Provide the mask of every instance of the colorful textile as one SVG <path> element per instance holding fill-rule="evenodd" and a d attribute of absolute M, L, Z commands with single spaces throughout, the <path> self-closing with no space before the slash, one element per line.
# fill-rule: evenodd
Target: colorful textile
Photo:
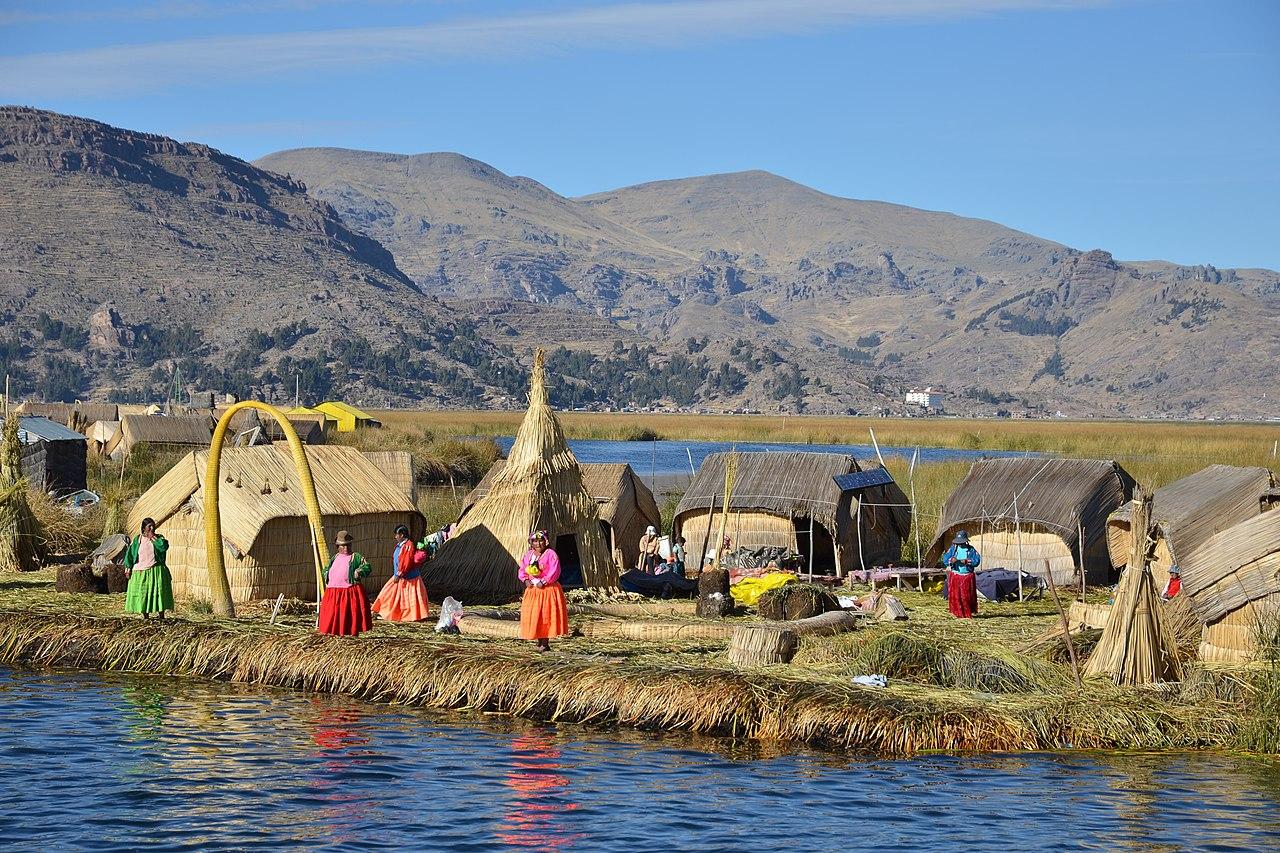
<path fill-rule="evenodd" d="M 796 575 L 785 572 L 773 572 L 757 578 L 748 577 L 733 583 L 730 588 L 730 594 L 737 603 L 746 606 L 755 606 L 763 593 L 797 580 Z"/>
<path fill-rule="evenodd" d="M 331 587 L 325 591 L 321 604 L 319 613 L 318 632 L 325 634 L 347 636 L 354 636 L 373 627 L 368 599 L 362 587 L 356 584 L 344 587 Z"/>
<path fill-rule="evenodd" d="M 981 557 L 978 551 L 970 545 L 952 545 L 944 554 L 942 560 L 943 566 L 959 574 L 969 574 L 981 564 Z"/>
<path fill-rule="evenodd" d="M 950 574 L 947 583 L 949 609 L 952 615 L 958 618 L 970 618 L 976 615 L 978 611 L 978 605 L 976 581 L 975 575 L 971 572 L 962 572 L 952 570 Z"/>
<path fill-rule="evenodd" d="M 522 558 L 518 574 L 519 579 L 522 583 L 548 586 L 557 582 L 560 575 L 560 565 L 558 556 L 554 550 L 549 548 L 544 550 L 540 557 L 531 547 Z"/>
<path fill-rule="evenodd" d="M 1179 594 L 1181 584 L 1179 575 L 1171 575 L 1162 594 L 1162 598 L 1166 600 L 1172 599 Z"/>
<path fill-rule="evenodd" d="M 135 537 L 125 555 L 125 566 L 130 572 L 125 601 L 125 613 L 157 613 L 174 609 L 171 575 L 165 563 L 168 546 L 167 540 L 158 535 L 151 541 L 139 535 Z M 151 565 L 145 567 L 140 557 L 150 550 Z"/>
<path fill-rule="evenodd" d="M 393 578 L 414 579 L 420 577 L 420 568 L 425 562 L 427 558 L 425 551 L 419 550 L 411 540 L 405 540 L 397 544 L 392 556 L 393 572 Z"/>
<path fill-rule="evenodd" d="M 559 583 L 554 582 L 543 586 L 530 585 L 526 587 L 521 604 L 520 637 L 525 640 L 540 640 L 563 636 L 569 634 L 567 604 L 563 590 Z M 555 553 L 547 550 L 543 556 Z"/>
<path fill-rule="evenodd" d="M 412 578 L 398 578 L 393 576 L 382 588 L 372 605 L 373 613 L 389 621 L 404 622 L 415 622 L 427 619 L 429 614 L 429 602 L 426 586 L 416 572 Z"/>
<path fill-rule="evenodd" d="M 333 588 L 341 588 L 356 584 L 359 578 L 367 577 L 371 572 L 371 567 L 363 555 L 356 553 L 345 555 L 337 552 L 332 558 L 326 573 L 326 586 Z M 345 573 L 342 567 L 345 563 Z"/>

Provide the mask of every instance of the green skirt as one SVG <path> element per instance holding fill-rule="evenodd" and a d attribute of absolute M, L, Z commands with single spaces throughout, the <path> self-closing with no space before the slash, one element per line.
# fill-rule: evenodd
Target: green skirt
<path fill-rule="evenodd" d="M 171 574 L 165 565 L 157 565 L 144 570 L 132 572 L 128 582 L 125 603 L 125 613 L 155 613 L 174 609 Z"/>

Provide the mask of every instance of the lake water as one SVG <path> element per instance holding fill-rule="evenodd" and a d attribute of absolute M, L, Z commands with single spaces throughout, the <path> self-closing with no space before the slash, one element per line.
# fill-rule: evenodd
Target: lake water
<path fill-rule="evenodd" d="M 8 804 L 0 813 L 0 844 L 7 849 L 185 850 L 268 849 L 359 849 L 580 851 L 897 849 L 902 850 L 1273 850 L 1280 847 L 1280 765 L 1278 761 L 1213 755 L 1048 754 L 871 759 L 805 750 L 786 751 L 730 740 L 542 727 L 502 718 L 468 719 L 348 700 L 192 681 L 88 673 L 0 669 L 0 779 Z"/>
<path fill-rule="evenodd" d="M 736 449 L 741 452 L 777 452 L 800 451 L 849 454 L 860 460 L 875 459 L 875 448 L 869 444 L 818 444 L 697 441 L 692 440 L 632 441 L 571 439 L 568 443 L 580 463 L 628 463 L 641 477 L 681 475 L 689 476 L 692 470 L 696 470 L 708 454 Z M 925 462 L 957 460 L 974 461 L 982 458 L 1019 457 L 1029 454 L 1014 452 L 920 447 L 920 461 Z M 881 446 L 881 453 L 887 458 L 893 456 L 909 459 L 915 448 Z M 494 438 L 505 457 L 515 440 L 510 435 Z"/>

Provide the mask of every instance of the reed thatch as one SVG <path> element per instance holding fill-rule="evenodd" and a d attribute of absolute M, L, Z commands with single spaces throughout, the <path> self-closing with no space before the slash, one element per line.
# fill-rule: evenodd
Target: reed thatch
<path fill-rule="evenodd" d="M 119 408 L 116 404 L 100 403 L 63 403 L 59 402 L 45 403 L 26 401 L 16 407 L 17 413 L 26 416 L 44 417 L 69 427 L 73 420 L 87 424 L 92 424 L 98 421 L 118 421 L 120 417 Z"/>
<path fill-rule="evenodd" d="M 1206 626 L 1201 648 L 1201 658 L 1223 661 L 1241 661 L 1251 659 L 1256 645 L 1254 636 L 1257 621 L 1280 609 L 1280 511 L 1272 510 L 1248 519 L 1210 537 L 1181 561 L 1182 595 L 1187 596 L 1192 609 Z"/>
<path fill-rule="evenodd" d="M 432 595 L 452 595 L 465 603 L 514 600 L 522 591 L 517 575 L 517 563 L 528 548 L 528 537 L 533 530 L 545 529 L 561 560 L 563 574 L 567 581 L 579 568 L 584 585 L 595 587 L 615 586 L 619 568 L 611 559 L 595 501 L 584 486 L 582 470 L 567 444 L 560 424 L 547 400 L 544 351 L 538 350 L 534 358 L 528 409 L 501 473 L 496 476 L 488 493 L 461 518 L 454 533 L 423 573 Z"/>
<path fill-rule="evenodd" d="M 775 546 L 796 550 L 815 549 L 815 571 L 835 571 L 840 577 L 855 569 L 899 561 L 902 543 L 911 526 L 911 504 L 896 482 L 843 493 L 832 478 L 874 467 L 843 454 L 811 452 L 739 453 L 725 532 L 737 547 Z M 718 548 L 717 532 L 722 521 L 726 468 L 730 453 L 709 454 L 677 507 L 673 527 L 676 535 L 685 537 L 690 566 L 702 566 L 709 550 Z M 813 547 L 807 544 L 810 518 L 815 523 Z M 861 529 L 857 523 L 861 504 Z"/>
<path fill-rule="evenodd" d="M 1215 534 L 1262 512 L 1262 496 L 1274 486 L 1273 473 L 1266 468 L 1212 465 L 1156 490 L 1152 499 L 1152 516 L 1156 541 L 1152 570 L 1157 585 L 1162 589 L 1169 578 L 1169 569 Z M 1113 563 L 1121 564 L 1132 549 L 1130 518 L 1132 506 L 1130 501 L 1108 518 L 1107 537 Z"/>
<path fill-rule="evenodd" d="M 126 415 L 121 418 L 119 431 L 105 449 L 105 454 L 116 460 L 127 458 L 138 446 L 167 449 L 179 449 L 210 446 L 214 425 L 211 417 L 202 415 L 190 416 Z"/>
<path fill-rule="evenodd" d="M 363 455 L 379 469 L 390 481 L 396 485 L 416 507 L 418 501 L 419 492 L 413 456 L 409 451 L 364 451 Z"/>
<path fill-rule="evenodd" d="M 580 463 L 584 487 L 595 501 L 610 552 L 623 567 L 631 568 L 637 564 L 639 556 L 639 541 L 649 525 L 661 530 L 661 513 L 651 490 L 629 465 L 624 463 Z M 493 483 L 506 467 L 506 460 L 502 459 L 495 462 L 479 483 L 465 498 L 460 516 L 464 515 L 491 490 Z"/>
<path fill-rule="evenodd" d="M 1018 569 L 1046 578 L 1051 571 L 1056 584 L 1063 587 L 1078 580 L 1078 566 L 1082 559 L 1087 580 L 1092 583 L 1107 583 L 1117 566 L 1112 562 L 1106 539 L 1106 519 L 1132 496 L 1134 479 L 1115 461 L 1032 458 L 986 459 L 975 463 L 944 504 L 935 536 L 927 552 L 926 561 L 936 565 L 957 531 L 965 530 L 983 557 L 984 566 Z M 1081 548 L 1080 533 L 1085 537 Z"/>
<path fill-rule="evenodd" d="M 768 625 L 739 625 L 733 631 L 728 651 L 729 661 L 738 667 L 754 667 L 790 663 L 799 647 L 799 639 L 795 632 L 783 627 Z"/>
<path fill-rule="evenodd" d="M 1180 672 L 1176 641 L 1162 617 L 1160 593 L 1156 588 L 1149 566 L 1154 548 L 1150 518 L 1151 498 L 1139 489 L 1135 495 L 1131 518 L 1134 531 L 1134 546 L 1118 587 L 1112 612 L 1098 644 L 1086 663 L 1085 674 L 1090 676 L 1107 675 L 1118 685 L 1143 685 L 1179 680 Z"/>
<path fill-rule="evenodd" d="M 27 499 L 27 485 L 22 468 L 22 446 L 18 436 L 20 418 L 10 417 L 4 421 L 3 438 L 0 442 L 0 572 L 36 570 L 47 557 L 43 534 Z"/>
<path fill-rule="evenodd" d="M 260 416 L 256 409 L 242 409 L 234 415 L 229 428 L 230 434 L 234 435 L 248 431 L 256 427 L 260 429 L 263 442 L 287 441 L 283 428 L 275 418 Z M 323 414 L 300 414 L 288 413 L 286 418 L 303 444 L 324 444 L 326 437 L 325 428 L 326 420 Z M 226 411 L 228 407 L 219 407 L 211 410 L 211 421 L 218 422 Z"/>
<path fill-rule="evenodd" d="M 312 539 L 305 501 L 289 448 L 280 444 L 227 450 L 222 453 L 220 501 L 225 563 L 234 602 L 284 596 L 315 601 L 316 587 Z M 390 577 L 394 526 L 404 524 L 419 533 L 424 523 L 413 502 L 357 449 L 340 446 L 314 446 L 306 448 L 327 535 L 346 528 L 355 538 L 355 549 L 369 559 L 375 571 L 364 582 L 373 593 Z M 209 598 L 203 494 L 209 451 L 196 451 L 188 454 L 137 500 L 127 520 L 128 533 L 136 533 L 144 516 L 153 518 L 170 543 L 167 561 L 172 573 L 176 598 L 205 600 Z"/>

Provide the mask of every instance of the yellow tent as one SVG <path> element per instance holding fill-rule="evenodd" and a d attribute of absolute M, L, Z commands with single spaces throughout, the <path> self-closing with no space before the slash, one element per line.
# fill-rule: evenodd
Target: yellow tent
<path fill-rule="evenodd" d="M 369 414 L 340 401 L 328 401 L 315 405 L 312 409 L 336 420 L 337 430 L 341 432 L 352 432 L 359 428 L 374 427 L 380 427 L 381 423 Z"/>

